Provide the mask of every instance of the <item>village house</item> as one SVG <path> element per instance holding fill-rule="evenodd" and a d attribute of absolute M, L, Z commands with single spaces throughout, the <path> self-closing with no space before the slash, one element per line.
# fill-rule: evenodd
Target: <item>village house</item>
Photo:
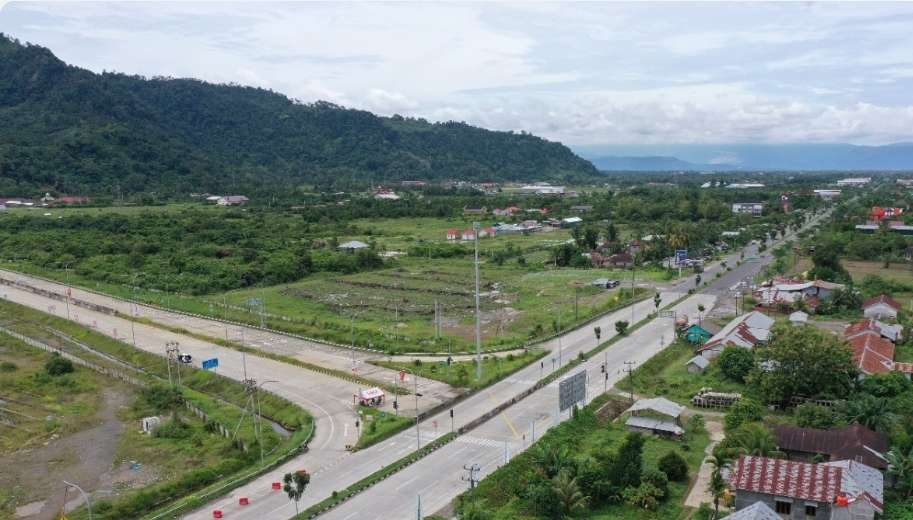
<path fill-rule="evenodd" d="M 593 207 L 592 205 L 573 205 L 575 206 L 571 206 L 570 210 L 573 212 L 578 213 L 585 213 L 590 211 L 594 208 Z"/>
<path fill-rule="evenodd" d="M 688 360 L 685 365 L 688 372 L 693 374 L 696 373 L 701 373 L 709 367 L 710 361 L 706 358 L 702 356 L 698 355 Z"/>
<path fill-rule="evenodd" d="M 841 190 L 825 189 L 816 189 L 812 192 L 822 199 L 828 201 L 835 199 L 841 195 Z"/>
<path fill-rule="evenodd" d="M 913 366 L 911 363 L 894 363 L 895 347 L 894 341 L 901 339 L 901 329 L 899 325 L 888 325 L 873 319 L 867 319 L 847 326 L 844 332 L 844 338 L 849 344 L 853 351 L 853 360 L 860 372 L 860 377 L 875 374 L 881 374 L 896 371 L 903 373 L 910 379 Z"/>
<path fill-rule="evenodd" d="M 781 305 L 792 306 L 802 299 L 808 307 L 814 309 L 824 300 L 830 297 L 834 291 L 845 289 L 844 285 L 821 280 L 807 281 L 786 279 L 769 280 L 761 284 L 754 294 L 760 305 L 771 307 Z"/>
<path fill-rule="evenodd" d="M 889 219 L 898 217 L 903 214 L 903 208 L 895 207 L 886 207 L 872 206 L 869 216 L 870 220 L 874 222 L 879 222 L 885 219 Z"/>
<path fill-rule="evenodd" d="M 756 202 L 750 202 L 746 203 L 733 203 L 731 208 L 732 214 L 749 214 L 753 216 L 761 216 L 764 208 L 764 203 Z"/>
<path fill-rule="evenodd" d="M 560 223 L 560 227 L 565 228 L 571 228 L 579 225 L 584 221 L 579 217 L 569 217 L 561 219 Z"/>
<path fill-rule="evenodd" d="M 507 217 L 512 217 L 520 212 L 520 208 L 516 206 L 510 206 L 506 208 L 496 208 L 492 210 L 492 214 L 496 216 Z"/>
<path fill-rule="evenodd" d="M 229 195 L 220 197 L 216 202 L 217 205 L 224 206 L 230 206 L 243 205 L 250 201 L 246 196 L 240 195 Z"/>
<path fill-rule="evenodd" d="M 853 460 L 880 470 L 887 470 L 888 464 L 885 455 L 889 447 L 887 436 L 869 429 L 864 426 L 856 424 L 839 428 L 827 429 L 805 428 L 776 423 L 771 429 L 780 451 L 784 452 L 789 459 L 809 462 L 822 456 L 832 461 L 843 460 Z"/>
<path fill-rule="evenodd" d="M 629 416 L 625 423 L 628 430 L 663 436 L 681 437 L 684 433 L 678 421 L 686 407 L 661 397 L 649 399 L 640 399 L 623 413 Z"/>
<path fill-rule="evenodd" d="M 427 181 L 417 180 L 404 180 L 400 182 L 402 187 L 418 188 L 423 187 L 427 185 Z"/>
<path fill-rule="evenodd" d="M 847 326 L 844 331 L 844 336 L 847 340 L 862 334 L 873 332 L 894 343 L 902 339 L 902 334 L 903 326 L 898 324 L 888 324 L 872 318 L 868 318 L 853 323 Z"/>
<path fill-rule="evenodd" d="M 874 298 L 867 300 L 863 303 L 863 313 L 866 318 L 889 319 L 896 320 L 898 312 L 901 310 L 901 305 L 895 300 L 886 294 L 882 294 Z"/>
<path fill-rule="evenodd" d="M 815 464 L 747 455 L 741 455 L 730 473 L 730 484 L 735 493 L 735 510 L 743 510 L 761 501 L 783 519 L 806 520 L 837 520 L 841 519 L 870 520 L 883 513 L 883 476 L 878 470 L 858 462 L 847 460 Z"/>
<path fill-rule="evenodd" d="M 399 200 L 401 197 L 395 193 L 392 189 L 382 187 L 378 187 L 378 188 L 374 190 L 373 198 L 376 200 Z"/>
<path fill-rule="evenodd" d="M 752 311 L 736 318 L 731 321 L 701 347 L 697 351 L 701 356 L 712 359 L 721 354 L 724 349 L 733 346 L 749 349 L 760 343 L 769 341 L 770 331 L 774 324 L 775 320 L 757 311 Z"/>
<path fill-rule="evenodd" d="M 691 344 L 702 345 L 709 341 L 714 335 L 722 329 L 710 322 L 705 322 L 700 324 L 696 323 L 692 323 L 685 328 L 681 329 L 680 336 Z"/>
<path fill-rule="evenodd" d="M 857 178 L 845 178 L 837 181 L 836 184 L 837 186 L 858 187 L 863 186 L 871 182 L 871 177 L 859 177 Z"/>
<path fill-rule="evenodd" d="M 634 261 L 633 257 L 626 253 L 618 253 L 605 257 L 601 257 L 601 262 L 600 266 L 604 267 L 627 268 L 633 265 Z"/>
<path fill-rule="evenodd" d="M 351 240 L 353 241 L 348 241 L 339 245 L 337 249 L 351 253 L 362 249 L 366 249 L 370 247 L 369 245 L 363 242 L 356 240 Z"/>
<path fill-rule="evenodd" d="M 463 214 L 466 216 L 481 216 L 485 215 L 489 212 L 486 207 L 470 207 L 468 206 L 463 208 Z"/>
<path fill-rule="evenodd" d="M 913 226 L 907 225 L 902 221 L 895 220 L 887 221 L 887 228 L 891 231 L 903 235 L 913 235 Z M 866 234 L 871 234 L 876 232 L 881 227 L 882 223 L 868 221 L 866 224 L 860 224 L 855 226 L 855 229 Z"/>
<path fill-rule="evenodd" d="M 783 520 L 782 517 L 775 512 L 763 502 L 755 502 L 755 503 L 745 508 L 724 517 L 720 520 Z"/>
<path fill-rule="evenodd" d="M 638 240 L 634 240 L 629 243 L 628 248 L 628 253 L 633 256 L 635 256 L 641 253 L 643 249 L 642 243 Z"/>
<path fill-rule="evenodd" d="M 460 236 L 460 231 L 457 229 L 453 228 L 446 230 L 446 239 L 449 240 L 456 240 L 461 237 Z"/>
<path fill-rule="evenodd" d="M 796 325 L 804 325 L 808 322 L 809 314 L 802 311 L 796 311 L 791 313 L 788 318 L 790 323 Z"/>

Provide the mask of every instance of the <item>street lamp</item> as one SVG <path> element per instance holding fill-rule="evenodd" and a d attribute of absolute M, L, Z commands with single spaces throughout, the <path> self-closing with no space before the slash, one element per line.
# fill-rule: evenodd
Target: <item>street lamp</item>
<path fill-rule="evenodd" d="M 72 487 L 76 489 L 80 492 L 87 504 L 88 511 L 89 515 L 89 519 L 92 520 L 93 516 L 91 505 L 91 502 L 87 493 L 79 486 L 73 483 L 72 483 L 65 480 L 61 481 L 68 487 Z"/>
<path fill-rule="evenodd" d="M 262 436 L 262 416 L 259 395 L 259 391 L 266 383 L 277 383 L 280 381 L 274 380 L 265 380 L 267 381 L 260 382 L 258 386 L 258 391 L 256 395 L 257 415 L 258 416 L 256 432 L 257 432 L 258 442 L 260 449 L 260 455 L 261 465 L 264 465 L 264 456 Z"/>

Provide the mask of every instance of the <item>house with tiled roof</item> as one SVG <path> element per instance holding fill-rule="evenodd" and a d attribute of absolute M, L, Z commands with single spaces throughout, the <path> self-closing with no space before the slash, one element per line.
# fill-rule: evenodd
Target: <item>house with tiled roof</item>
<path fill-rule="evenodd" d="M 893 360 L 895 347 L 892 342 L 874 333 L 867 333 L 858 335 L 847 340 L 853 350 L 853 360 L 862 375 L 867 375 L 887 373 L 893 370 Z"/>
<path fill-rule="evenodd" d="M 454 228 L 453 228 L 446 230 L 446 239 L 449 240 L 455 240 L 459 239 L 461 235 L 459 230 Z"/>
<path fill-rule="evenodd" d="M 886 294 L 882 294 L 874 298 L 867 300 L 863 303 L 863 315 L 868 318 L 887 319 L 897 319 L 897 314 L 901 309 L 901 305 L 895 300 Z"/>
<path fill-rule="evenodd" d="M 760 305 L 769 307 L 782 304 L 792 305 L 803 299 L 809 307 L 815 308 L 820 301 L 828 299 L 835 290 L 842 290 L 846 287 L 841 284 L 820 280 L 808 281 L 788 279 L 780 279 L 776 280 L 769 280 L 761 285 L 754 294 Z"/>
<path fill-rule="evenodd" d="M 844 331 L 844 338 L 849 339 L 863 334 L 874 333 L 894 343 L 902 339 L 902 334 L 903 326 L 898 324 L 891 324 L 885 323 L 873 318 L 869 318 L 855 322 L 847 326 Z"/>
<path fill-rule="evenodd" d="M 752 311 L 736 318 L 731 321 L 697 350 L 700 355 L 709 359 L 716 358 L 726 347 L 735 346 L 745 348 L 751 348 L 760 343 L 769 341 L 770 331 L 776 321 L 758 311 Z"/>
<path fill-rule="evenodd" d="M 735 494 L 735 507 L 737 512 L 754 506 L 758 502 L 762 502 L 782 518 L 800 520 L 814 519 L 819 520 L 870 520 L 883 512 L 883 477 L 878 470 L 854 461 L 839 461 L 816 464 L 754 456 L 742 455 L 731 470 L 729 482 Z"/>
<path fill-rule="evenodd" d="M 780 451 L 784 452 L 790 460 L 809 461 L 824 455 L 829 461 L 846 460 L 856 461 L 880 470 L 885 470 L 888 466 L 885 455 L 889 448 L 887 436 L 859 424 L 855 424 L 839 428 L 827 429 L 807 428 L 778 424 L 770 427 Z"/>

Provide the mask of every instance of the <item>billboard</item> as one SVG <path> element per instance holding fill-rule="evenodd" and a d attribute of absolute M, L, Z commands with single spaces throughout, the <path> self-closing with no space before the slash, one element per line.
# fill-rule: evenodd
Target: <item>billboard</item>
<path fill-rule="evenodd" d="M 584 401 L 586 396 L 586 371 L 584 370 L 567 378 L 559 383 L 559 410 L 563 411 L 580 402 Z"/>

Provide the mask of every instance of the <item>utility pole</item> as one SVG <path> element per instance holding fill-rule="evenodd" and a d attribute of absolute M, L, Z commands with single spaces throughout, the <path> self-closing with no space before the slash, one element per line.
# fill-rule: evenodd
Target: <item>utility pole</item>
<path fill-rule="evenodd" d="M 632 270 L 631 293 L 631 297 L 633 302 L 635 291 L 635 287 L 636 267 L 632 262 Z M 635 305 L 636 304 L 632 303 L 631 308 L 631 326 L 633 326 L 635 322 L 635 315 L 634 313 L 635 309 Z"/>
<path fill-rule="evenodd" d="M 479 222 L 474 222 L 473 226 L 475 247 L 474 256 L 475 286 L 475 331 L 476 353 L 476 379 L 481 381 L 481 342 L 480 319 L 480 285 L 479 262 L 479 236 L 480 226 Z"/>
<path fill-rule="evenodd" d="M 480 470 L 480 466 L 477 464 L 470 465 L 464 465 L 463 467 L 468 473 L 468 477 L 460 477 L 464 481 L 468 481 L 470 490 L 474 489 L 475 486 L 478 481 L 478 474 Z"/>
<path fill-rule="evenodd" d="M 630 394 L 630 398 L 633 403 L 634 399 L 633 375 L 633 368 L 634 362 L 630 361 L 625 361 L 624 364 L 626 367 L 624 371 L 628 373 L 629 378 Z"/>
<path fill-rule="evenodd" d="M 72 487 L 78 490 L 81 494 L 87 505 L 89 517 L 89 520 L 93 519 L 92 507 L 91 506 L 91 501 L 87 493 L 79 486 L 73 483 L 64 480 L 62 481 L 67 487 Z"/>
<path fill-rule="evenodd" d="M 561 316 L 562 314 L 560 308 L 559 310 L 558 317 L 557 321 L 558 327 L 557 335 L 558 334 L 559 357 L 558 366 L 561 367 L 562 365 L 563 348 L 562 344 L 561 323 Z"/>
<path fill-rule="evenodd" d="M 69 306 L 71 294 L 71 289 L 69 285 L 69 275 L 68 277 L 70 263 L 66 263 L 65 266 L 66 293 L 66 305 L 67 319 L 70 320 L 70 311 Z"/>
<path fill-rule="evenodd" d="M 165 343 L 166 361 L 168 371 L 169 385 L 174 386 L 171 369 L 172 363 L 174 363 L 179 352 L 179 343 L 175 341 L 170 341 Z M 178 386 L 180 386 L 180 370 L 178 366 Z"/>

